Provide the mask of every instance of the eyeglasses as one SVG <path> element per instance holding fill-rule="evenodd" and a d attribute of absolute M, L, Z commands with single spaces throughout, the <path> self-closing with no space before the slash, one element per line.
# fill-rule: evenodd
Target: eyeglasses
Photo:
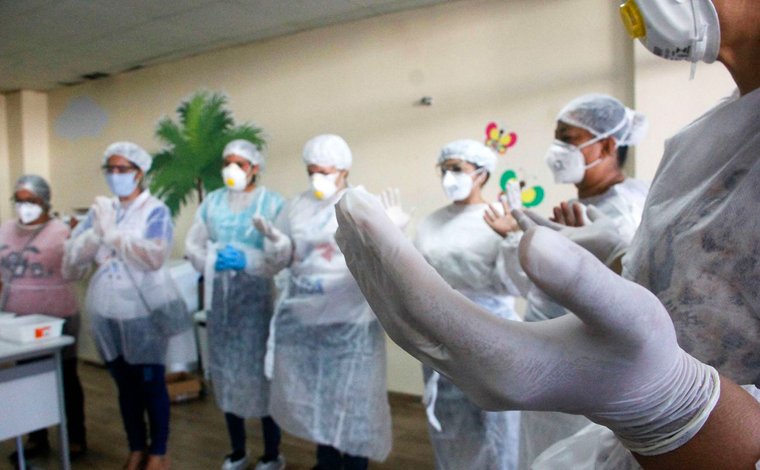
<path fill-rule="evenodd" d="M 442 163 L 438 163 L 436 166 L 437 171 L 439 172 L 441 177 L 444 177 L 447 172 L 460 173 L 468 171 L 464 166 L 466 162 L 462 161 L 463 162 L 452 163 L 446 164 Z M 476 172 L 480 167 L 474 164 Z"/>
<path fill-rule="evenodd" d="M 104 165 L 101 167 L 104 173 L 111 174 L 117 173 L 120 174 L 124 174 L 129 173 L 136 172 L 140 169 L 135 165 Z"/>

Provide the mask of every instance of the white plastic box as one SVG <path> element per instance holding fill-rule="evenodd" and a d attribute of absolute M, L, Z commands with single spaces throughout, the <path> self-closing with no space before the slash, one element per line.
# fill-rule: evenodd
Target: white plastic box
<path fill-rule="evenodd" d="M 52 338 L 60 337 L 62 333 L 62 329 L 65 319 L 42 315 L 26 315 L 14 318 L 6 319 L 0 319 L 0 338 L 7 341 L 24 344 Z"/>

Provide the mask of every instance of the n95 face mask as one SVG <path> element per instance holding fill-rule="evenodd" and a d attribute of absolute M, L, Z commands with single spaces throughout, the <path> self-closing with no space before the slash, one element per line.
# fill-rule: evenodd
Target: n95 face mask
<path fill-rule="evenodd" d="M 578 184 L 582 182 L 585 175 L 585 171 L 601 163 L 601 158 L 588 165 L 585 164 L 585 159 L 581 149 L 593 144 L 605 137 L 590 140 L 579 146 L 566 143 L 559 140 L 555 140 L 546 155 L 546 162 L 553 174 L 556 183 L 561 183 Z"/>
<path fill-rule="evenodd" d="M 445 194 L 451 201 L 455 202 L 464 200 L 471 194 L 474 183 L 473 180 L 473 175 L 478 174 L 482 171 L 477 169 L 475 172 L 471 173 L 446 171 L 442 180 L 442 184 Z"/>
<path fill-rule="evenodd" d="M 222 170 L 222 175 L 225 186 L 232 191 L 242 191 L 246 189 L 247 185 L 247 175 L 237 164 L 231 163 Z"/>
<path fill-rule="evenodd" d="M 18 216 L 21 223 L 25 225 L 35 221 L 35 220 L 39 219 L 43 212 L 42 207 L 36 204 L 27 202 L 22 202 L 14 204 L 15 210 Z"/>
<path fill-rule="evenodd" d="M 337 187 L 336 183 L 339 173 L 335 173 L 326 175 L 320 173 L 316 173 L 310 176 L 312 188 L 315 196 L 318 199 L 327 199 L 337 193 Z"/>
<path fill-rule="evenodd" d="M 718 16 L 711 0 L 629 0 L 621 5 L 620 10 L 622 20 L 631 37 L 640 40 L 649 51 L 660 57 L 671 60 L 686 60 L 694 63 L 701 61 L 712 63 L 717 59 L 720 45 L 720 30 Z"/>

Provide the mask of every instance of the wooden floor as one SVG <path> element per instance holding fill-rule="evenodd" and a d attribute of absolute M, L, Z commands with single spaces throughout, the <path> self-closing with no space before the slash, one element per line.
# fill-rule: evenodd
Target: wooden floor
<path fill-rule="evenodd" d="M 80 375 L 85 392 L 86 408 L 86 418 L 89 446 L 89 453 L 71 466 L 77 470 L 119 470 L 126 457 L 128 450 L 117 403 L 115 385 L 105 370 L 94 365 L 80 364 Z M 223 457 L 230 450 L 222 414 L 211 396 L 201 400 L 177 405 L 173 405 L 169 449 L 173 470 L 216 470 L 220 468 Z M 390 398 L 393 422 L 393 451 L 384 463 L 371 462 L 370 470 L 430 470 L 434 468 L 432 449 L 428 438 L 425 414 L 418 397 L 392 394 Z M 315 448 L 313 444 L 284 434 L 281 449 L 290 470 L 310 470 L 315 464 Z M 260 423 L 256 420 L 247 422 L 249 447 L 252 455 L 257 456 L 262 454 Z M 0 443 L 0 469 L 13 469 L 6 457 L 14 449 L 14 444 L 11 440 Z M 51 470 L 59 468 L 54 451 L 49 458 L 32 461 L 35 466 Z M 51 442 L 56 449 L 56 433 L 51 433 Z"/>

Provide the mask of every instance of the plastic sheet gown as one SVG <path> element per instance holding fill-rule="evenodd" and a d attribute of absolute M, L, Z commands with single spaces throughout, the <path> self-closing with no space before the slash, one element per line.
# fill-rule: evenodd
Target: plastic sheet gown
<path fill-rule="evenodd" d="M 284 200 L 275 192 L 260 187 L 253 192 L 237 192 L 222 188 L 209 194 L 196 212 L 195 221 L 186 238 L 186 254 L 198 271 L 206 273 L 207 291 L 212 295 L 206 296 L 209 354 L 207 367 L 210 373 L 218 406 L 224 411 L 245 418 L 263 417 L 268 415 L 269 384 L 264 375 L 264 359 L 269 328 L 273 312 L 273 271 L 265 261 L 263 251 L 263 237 L 251 224 L 255 214 L 273 221 L 284 205 Z M 218 251 L 223 249 L 228 245 L 242 251 L 246 259 L 246 268 L 241 271 L 214 271 Z"/>
<path fill-rule="evenodd" d="M 505 266 L 507 251 L 515 256 L 521 235 L 510 233 L 505 240 L 495 234 L 483 219 L 486 205 L 460 205 L 452 204 L 435 212 L 421 221 L 417 228 L 416 246 L 423 256 L 452 287 L 497 316 L 514 321 L 522 321 L 514 309 L 514 295 L 521 295 Z M 517 470 L 519 439 L 520 411 L 486 412 L 476 406 L 454 385 L 427 366 L 423 366 L 426 383 L 426 400 L 428 404 L 429 430 L 435 453 L 437 470 L 481 469 L 486 470 Z M 515 258 L 511 263 L 520 264 Z"/>
<path fill-rule="evenodd" d="M 555 412 L 524 412 L 522 416 L 520 451 L 520 468 L 528 470 L 535 459 L 546 449 L 555 443 L 578 432 L 592 422 L 582 416 Z M 641 221 L 643 210 L 649 187 L 648 183 L 633 178 L 628 178 L 600 195 L 579 200 L 586 205 L 594 205 L 607 216 L 614 220 L 620 233 L 630 241 L 633 237 Z M 527 297 L 526 321 L 540 321 L 560 317 L 568 312 L 531 284 Z"/>
<path fill-rule="evenodd" d="M 714 367 L 723 375 L 740 384 L 760 399 L 756 386 L 760 385 L 760 264 L 757 259 L 760 248 L 760 158 L 760 88 L 740 98 L 738 90 L 666 142 L 664 156 L 654 180 L 644 211 L 642 223 L 623 261 L 623 276 L 651 290 L 668 309 L 675 327 L 679 345 L 692 356 Z M 559 468 L 600 469 L 639 468 L 631 454 L 623 450 L 610 431 L 594 425 L 583 440 L 577 435 L 556 444 L 551 455 L 542 456 L 540 469 Z M 593 464 L 580 455 L 601 455 Z"/>
<path fill-rule="evenodd" d="M 385 341 L 382 329 L 346 265 L 344 256 L 335 242 L 337 223 L 334 206 L 342 195 L 343 191 L 325 200 L 317 200 L 309 190 L 290 200 L 276 221 L 277 228 L 290 238 L 278 248 L 266 240 L 267 254 L 280 261 L 280 267 L 288 266 L 286 285 L 277 304 L 269 358 L 272 369 L 272 392 L 270 411 L 275 420 L 289 433 L 319 444 L 331 446 L 342 452 L 383 462 L 390 452 L 392 443 L 390 413 L 387 397 Z"/>
<path fill-rule="evenodd" d="M 104 361 L 109 362 L 121 357 L 130 364 L 164 364 L 168 339 L 191 329 L 191 321 L 185 304 L 165 267 L 172 249 L 173 229 L 170 212 L 162 202 L 145 191 L 124 207 L 115 199 L 111 200 L 116 214 L 116 228 L 111 237 L 101 238 L 93 227 L 93 210 L 89 212 L 86 220 L 78 225 L 65 245 L 64 268 L 79 271 L 95 262 L 98 268 L 90 281 L 85 304 L 96 344 Z"/>

